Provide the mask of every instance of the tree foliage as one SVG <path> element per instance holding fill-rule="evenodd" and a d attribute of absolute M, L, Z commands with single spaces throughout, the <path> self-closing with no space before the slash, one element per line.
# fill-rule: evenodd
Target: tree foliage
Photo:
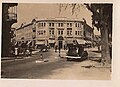
<path fill-rule="evenodd" d="M 98 30 L 103 29 L 101 28 L 105 25 L 108 26 L 109 32 L 110 33 L 112 33 L 112 4 L 85 4 L 89 11 L 90 10 L 91 11 L 93 15 L 92 16 L 92 22 L 93 26 L 97 27 Z"/>
<path fill-rule="evenodd" d="M 75 14 L 77 17 L 77 13 L 80 12 L 80 8 L 82 7 L 86 7 L 82 4 L 76 3 L 70 3 L 62 4 L 63 3 L 59 4 L 59 15 L 62 11 L 63 9 L 63 12 L 67 10 L 68 9 L 70 9 L 71 13 L 71 15 Z"/>
<path fill-rule="evenodd" d="M 75 12 L 76 13 L 77 10 L 80 9 L 81 6 L 83 6 L 87 8 L 91 13 L 92 11 L 92 22 L 93 28 L 96 27 L 99 31 L 100 29 L 101 35 L 101 49 L 102 57 L 100 58 L 106 59 L 104 60 L 108 61 L 110 60 L 109 53 L 109 44 L 108 46 L 109 38 L 109 33 L 112 37 L 112 9 L 113 11 L 112 6 L 114 5 L 110 4 L 105 4 L 107 3 L 102 4 L 98 3 L 100 4 L 96 3 L 98 4 L 93 3 L 89 4 L 88 3 L 82 4 L 73 3 L 69 4 L 60 4 L 60 8 L 59 12 L 61 12 L 61 9 L 64 8 L 64 10 L 65 10 L 70 7 L 71 8 L 72 16 Z"/>
<path fill-rule="evenodd" d="M 101 46 L 102 58 L 101 56 L 102 60 L 105 60 L 102 62 L 106 62 L 105 61 L 109 63 L 111 62 L 110 53 L 111 55 L 110 51 L 111 53 L 110 49 L 109 42 L 112 42 L 108 40 L 110 40 L 109 34 L 110 35 L 112 36 L 112 4 L 85 4 L 89 11 L 90 10 L 92 13 L 92 25 L 96 27 L 97 27 L 98 31 L 99 29 L 101 33 Z"/>

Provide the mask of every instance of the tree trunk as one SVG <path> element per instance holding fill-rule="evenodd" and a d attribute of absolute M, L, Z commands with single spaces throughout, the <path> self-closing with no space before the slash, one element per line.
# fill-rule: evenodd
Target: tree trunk
<path fill-rule="evenodd" d="M 101 59 L 103 64 L 108 63 L 110 63 L 110 56 L 109 49 L 108 36 L 108 30 L 106 26 L 104 24 L 103 28 L 100 29 L 101 33 Z"/>
<path fill-rule="evenodd" d="M 108 30 L 108 29 L 105 25 L 105 40 L 106 44 L 105 42 L 106 50 L 105 54 L 106 53 L 105 59 L 107 63 L 111 63 L 110 56 L 109 41 L 108 35 L 109 37 Z"/>

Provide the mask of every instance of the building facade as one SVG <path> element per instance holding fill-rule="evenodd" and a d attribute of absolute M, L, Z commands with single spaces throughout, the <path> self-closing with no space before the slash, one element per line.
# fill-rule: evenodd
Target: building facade
<path fill-rule="evenodd" d="M 49 45 L 53 48 L 56 43 L 58 45 L 60 41 L 61 43 L 62 48 L 64 47 L 62 46 L 69 44 L 73 42 L 73 40 L 75 40 L 79 43 L 77 44 L 85 44 L 85 39 L 89 38 L 89 41 L 92 40 L 93 30 L 92 28 L 87 25 L 87 24 L 82 21 L 77 20 L 75 19 L 59 18 L 55 18 L 53 19 L 45 19 L 37 20 L 36 22 L 35 18 L 31 23 L 26 25 L 22 25 L 21 27 L 16 30 L 16 40 L 19 41 L 23 40 L 23 38 L 25 42 L 26 41 L 31 40 L 36 47 L 40 47 L 39 46 L 44 44 L 45 45 Z M 34 36 L 34 40 L 33 38 Z"/>
<path fill-rule="evenodd" d="M 36 37 L 36 21 L 33 19 L 31 23 L 27 24 L 21 24 L 21 26 L 20 27 L 16 29 L 14 33 L 15 33 L 15 39 L 18 43 L 19 44 L 23 43 L 22 42 L 22 41 L 27 42 L 31 42 L 33 47 L 35 45 Z"/>
<path fill-rule="evenodd" d="M 12 47 L 11 40 L 12 36 L 11 31 L 11 26 L 15 23 L 17 22 L 17 5 L 19 4 L 15 3 L 2 3 L 2 47 L 1 45 L 2 49 L 1 56 L 4 57 L 9 55 L 11 47 L 10 49 L 11 45 Z"/>

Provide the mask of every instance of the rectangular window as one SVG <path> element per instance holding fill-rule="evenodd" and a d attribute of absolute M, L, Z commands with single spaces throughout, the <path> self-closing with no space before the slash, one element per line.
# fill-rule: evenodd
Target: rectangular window
<path fill-rule="evenodd" d="M 51 35 L 51 30 L 49 30 L 49 35 Z"/>
<path fill-rule="evenodd" d="M 58 27 L 63 27 L 65 25 L 62 23 L 58 23 Z"/>
<path fill-rule="evenodd" d="M 78 35 L 80 35 L 80 31 L 78 31 Z"/>
<path fill-rule="evenodd" d="M 49 26 L 51 26 L 51 23 L 49 23 Z"/>
<path fill-rule="evenodd" d="M 54 30 L 52 30 L 52 35 L 54 35 Z"/>
<path fill-rule="evenodd" d="M 38 27 L 45 27 L 46 25 L 46 23 L 38 23 Z"/>
<path fill-rule="evenodd" d="M 43 28 L 43 24 L 42 22 L 42 26 Z"/>
<path fill-rule="evenodd" d="M 72 23 L 67 23 L 67 27 L 72 27 Z"/>
<path fill-rule="evenodd" d="M 67 35 L 69 35 L 69 31 L 67 31 Z"/>
<path fill-rule="evenodd" d="M 63 27 L 63 23 L 61 23 L 61 27 Z"/>
<path fill-rule="evenodd" d="M 77 23 L 75 23 L 75 27 L 77 27 Z"/>
<path fill-rule="evenodd" d="M 36 30 L 33 30 L 33 32 L 36 32 Z"/>
<path fill-rule="evenodd" d="M 41 30 L 41 35 L 43 35 L 43 30 Z"/>
<path fill-rule="evenodd" d="M 81 24 L 79 23 L 75 23 L 75 27 L 81 27 Z"/>
<path fill-rule="evenodd" d="M 72 28 L 67 28 L 67 35 L 72 35 Z"/>
<path fill-rule="evenodd" d="M 70 35 L 72 35 L 72 31 L 70 31 Z"/>
<path fill-rule="evenodd" d="M 67 27 L 69 27 L 69 23 L 67 23 Z"/>
<path fill-rule="evenodd" d="M 61 31 L 61 35 L 63 35 L 63 31 Z"/>
<path fill-rule="evenodd" d="M 78 22 L 78 27 L 80 27 L 80 24 Z"/>
<path fill-rule="evenodd" d="M 49 35 L 54 35 L 54 28 L 49 28 Z"/>
<path fill-rule="evenodd" d="M 72 23 L 70 23 L 70 27 L 72 27 Z"/>
<path fill-rule="evenodd" d="M 58 35 L 60 35 L 60 30 L 58 30 Z"/>
<path fill-rule="evenodd" d="M 77 35 L 77 31 L 75 31 L 75 35 Z"/>
<path fill-rule="evenodd" d="M 58 35 L 63 35 L 63 30 L 58 30 Z"/>
<path fill-rule="evenodd" d="M 52 27 L 54 27 L 54 23 L 52 23 Z"/>
<path fill-rule="evenodd" d="M 51 27 L 54 27 L 54 23 L 49 23 L 50 28 Z"/>
<path fill-rule="evenodd" d="M 45 29 L 44 31 L 44 35 L 46 33 Z"/>
<path fill-rule="evenodd" d="M 60 27 L 60 23 L 58 23 L 58 27 Z"/>
<path fill-rule="evenodd" d="M 44 23 L 44 28 L 46 25 L 46 23 Z"/>

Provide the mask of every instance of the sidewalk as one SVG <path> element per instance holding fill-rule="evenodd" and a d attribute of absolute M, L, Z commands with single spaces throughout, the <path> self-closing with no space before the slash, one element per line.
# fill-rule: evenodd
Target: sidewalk
<path fill-rule="evenodd" d="M 86 48 L 85 50 L 89 51 L 88 52 L 88 56 L 90 61 L 95 62 L 94 64 L 88 64 L 84 66 L 87 66 L 99 68 L 111 68 L 111 64 L 107 63 L 106 62 L 104 66 L 103 63 L 102 63 L 99 61 L 101 57 L 101 53 L 99 51 L 98 53 L 98 48 L 96 47 L 94 48 Z"/>
<path fill-rule="evenodd" d="M 7 60 L 11 60 L 15 58 L 11 57 L 1 57 L 1 60 L 4 60 L 2 61 Z M 38 52 L 40 51 L 38 50 L 34 50 L 36 51 L 32 51 L 32 55 L 34 55 Z M 24 58 L 29 58 L 30 56 L 26 57 Z M 18 58 L 19 60 L 19 57 Z"/>
<path fill-rule="evenodd" d="M 25 57 L 21 58 L 23 57 L 16 57 L 18 58 L 14 57 L 5 57 L 1 58 L 1 64 L 4 66 L 13 65 L 11 64 L 15 65 L 13 64 L 25 63 L 35 61 L 40 61 L 40 56 L 38 56 L 37 52 L 38 54 L 39 50 L 37 50 L 32 52 L 32 56 Z M 50 54 L 48 58 L 44 58 L 44 59 L 43 63 L 45 61 L 52 62 L 60 60 L 61 58 L 62 57 L 66 55 L 65 49 L 64 51 L 62 48 L 60 55 L 61 57 L 59 57 L 59 52 L 54 52 L 54 49 L 49 49 L 49 51 L 48 51 Z M 46 55 L 45 51 L 44 54 L 45 55 Z M 41 61 L 42 61 L 42 60 L 41 59 Z"/>
<path fill-rule="evenodd" d="M 16 64 L 29 62 L 39 59 L 35 57 L 36 53 L 40 51 L 38 50 L 32 52 L 32 56 L 22 57 L 16 57 L 18 58 L 14 57 L 1 57 L 1 65 L 6 66 L 13 64 L 13 65 Z"/>

